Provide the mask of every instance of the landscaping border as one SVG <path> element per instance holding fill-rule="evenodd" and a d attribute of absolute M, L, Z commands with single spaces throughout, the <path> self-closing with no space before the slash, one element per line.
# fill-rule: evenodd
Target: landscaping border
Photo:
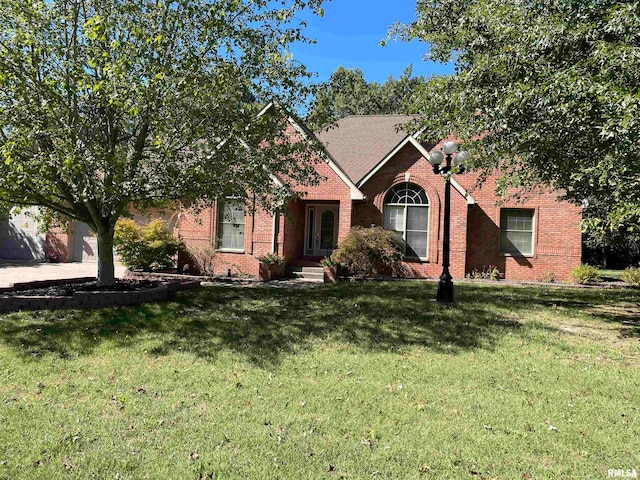
<path fill-rule="evenodd" d="M 218 275 L 193 275 L 172 273 L 158 272 L 132 271 L 128 270 L 123 278 L 128 279 L 158 281 L 169 281 L 167 282 L 184 281 L 213 282 L 220 283 L 247 284 L 251 284 L 261 282 L 258 278 L 253 276 L 245 277 Z"/>
<path fill-rule="evenodd" d="M 46 288 L 54 286 L 70 284 L 91 282 L 96 281 L 95 275 L 90 277 L 80 277 L 68 279 L 36 280 L 38 281 L 11 283 L 9 287 L 0 287 L 0 296 L 3 292 L 10 291 L 20 291 L 34 289 Z"/>
<path fill-rule="evenodd" d="M 132 291 L 78 291 L 69 296 L 17 295 L 10 296 L 2 295 L 2 291 L 15 290 L 20 291 L 72 283 L 83 283 L 87 281 L 95 280 L 95 278 L 81 278 L 75 279 L 40 281 L 18 284 L 18 287 L 2 288 L 0 292 L 0 313 L 6 313 L 18 311 L 55 310 L 66 308 L 77 309 L 94 309 L 121 306 L 129 306 L 162 301 L 173 298 L 178 291 L 193 289 L 200 286 L 200 280 L 191 280 L 163 282 L 156 287 L 147 289 Z"/>

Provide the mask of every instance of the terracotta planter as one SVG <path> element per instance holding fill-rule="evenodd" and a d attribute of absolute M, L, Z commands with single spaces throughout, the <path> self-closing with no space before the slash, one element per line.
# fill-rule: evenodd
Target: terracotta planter
<path fill-rule="evenodd" d="M 262 281 L 267 281 L 284 277 L 285 269 L 285 263 L 277 264 L 273 264 L 261 262 L 259 264 L 259 279 Z"/>
<path fill-rule="evenodd" d="M 336 283 L 337 281 L 337 266 L 323 266 L 324 274 L 324 282 L 327 283 Z"/>

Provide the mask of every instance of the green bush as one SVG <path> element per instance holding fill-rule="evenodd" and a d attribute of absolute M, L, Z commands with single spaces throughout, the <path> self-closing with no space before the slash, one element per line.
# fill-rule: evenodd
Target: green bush
<path fill-rule="evenodd" d="M 334 258 L 330 256 L 331 257 L 326 257 L 321 260 L 320 263 L 323 267 L 338 267 L 339 263 Z"/>
<path fill-rule="evenodd" d="M 117 252 L 126 266 L 133 269 L 149 271 L 165 269 L 173 267 L 175 255 L 182 244 L 179 240 L 175 239 L 165 223 L 159 219 L 155 220 L 144 226 L 140 226 L 130 219 L 120 219 L 116 226 L 114 236 L 114 244 Z"/>
<path fill-rule="evenodd" d="M 593 266 L 585 264 L 581 264 L 570 271 L 570 278 L 576 282 L 580 284 L 586 284 L 599 281 L 600 277 L 597 268 Z"/>
<path fill-rule="evenodd" d="M 286 261 L 286 257 L 270 253 L 267 253 L 258 258 L 259 261 L 266 264 L 279 265 L 284 264 Z"/>
<path fill-rule="evenodd" d="M 345 268 L 347 272 L 351 274 L 404 276 L 404 271 L 401 262 L 403 258 L 403 243 L 394 232 L 377 227 L 369 228 L 353 227 L 337 249 L 332 253 L 331 259 Z"/>
<path fill-rule="evenodd" d="M 636 287 L 640 287 L 640 268 L 629 267 L 623 271 L 621 275 L 621 279 L 626 283 L 632 286 Z"/>

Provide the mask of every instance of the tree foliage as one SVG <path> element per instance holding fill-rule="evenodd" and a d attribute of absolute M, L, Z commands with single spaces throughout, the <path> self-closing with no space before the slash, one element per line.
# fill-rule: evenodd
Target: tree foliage
<path fill-rule="evenodd" d="M 133 206 L 146 207 L 165 200 L 190 198 L 202 203 L 221 195 L 246 196 L 248 191 L 264 199 L 271 191 L 270 173 L 284 172 L 304 185 L 313 169 L 296 167 L 305 159 L 303 147 L 284 138 L 280 120 L 271 114 L 255 118 L 261 105 L 274 98 L 293 106 L 305 95 L 302 80 L 308 76 L 304 66 L 292 61 L 287 47 L 293 42 L 305 40 L 295 14 L 306 7 L 321 15 L 320 0 L 284 0 L 277 3 L 261 0 L 4 0 L 0 14 L 0 200 L 8 204 L 41 205 L 65 217 L 87 223 L 97 233 L 99 253 L 98 278 L 103 283 L 113 283 L 113 231 L 116 221 Z"/>
<path fill-rule="evenodd" d="M 402 113 L 411 100 L 412 95 L 425 81 L 423 77 L 412 77 L 412 66 L 408 66 L 397 80 L 390 76 L 383 84 L 365 81 L 363 70 L 358 68 L 350 69 L 339 67 L 333 72 L 328 81 L 321 84 L 317 87 L 314 97 L 306 122 L 313 130 L 318 131 L 349 115 L 386 114 Z"/>
<path fill-rule="evenodd" d="M 599 265 L 605 268 L 625 268 L 631 265 L 638 265 L 640 261 L 640 230 L 632 227 L 638 224 L 638 218 L 632 217 L 621 223 L 617 218 L 614 226 L 609 222 L 610 204 L 608 199 L 590 197 L 584 202 L 583 215 L 583 222 L 586 226 L 583 236 L 583 258 L 585 262 L 594 265 Z"/>
<path fill-rule="evenodd" d="M 526 186 L 544 183 L 565 189 L 569 199 L 580 201 L 591 196 L 608 200 L 607 221 L 613 228 L 640 214 L 640 5 L 637 1 L 589 0 L 580 1 L 566 0 L 419 0 L 417 6 L 417 20 L 409 25 L 397 25 L 393 32 L 407 39 L 418 39 L 429 43 L 428 59 L 443 62 L 452 60 L 455 64 L 455 75 L 435 78 L 422 88 L 413 109 L 422 115 L 421 124 L 437 138 L 452 133 L 468 142 L 466 146 L 475 153 L 475 165 L 489 171 L 499 168 L 505 175 L 504 185 Z"/>

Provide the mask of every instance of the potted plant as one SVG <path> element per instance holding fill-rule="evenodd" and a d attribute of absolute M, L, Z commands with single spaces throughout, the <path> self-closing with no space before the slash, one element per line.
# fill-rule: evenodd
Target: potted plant
<path fill-rule="evenodd" d="M 339 265 L 337 261 L 331 257 L 326 257 L 320 262 L 323 267 L 324 271 L 324 283 L 336 283 L 338 274 L 338 269 Z"/>
<path fill-rule="evenodd" d="M 283 277 L 285 272 L 286 260 L 285 256 L 280 256 L 276 254 L 266 254 L 258 257 L 259 263 L 259 277 L 261 281 L 266 281 Z"/>

